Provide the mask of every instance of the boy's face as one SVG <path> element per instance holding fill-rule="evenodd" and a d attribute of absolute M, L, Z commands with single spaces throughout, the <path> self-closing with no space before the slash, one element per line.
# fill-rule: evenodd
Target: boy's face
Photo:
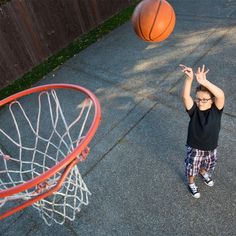
<path fill-rule="evenodd" d="M 196 96 L 195 101 L 199 109 L 199 110 L 203 111 L 208 109 L 212 107 L 213 101 L 209 93 L 207 92 L 202 91 L 198 91 L 196 94 Z"/>

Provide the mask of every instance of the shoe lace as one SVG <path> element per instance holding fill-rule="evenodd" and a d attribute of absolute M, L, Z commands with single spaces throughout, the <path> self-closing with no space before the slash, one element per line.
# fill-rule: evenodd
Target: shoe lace
<path fill-rule="evenodd" d="M 193 193 L 196 193 L 198 190 L 196 185 L 192 186 L 189 187 L 192 189 Z"/>

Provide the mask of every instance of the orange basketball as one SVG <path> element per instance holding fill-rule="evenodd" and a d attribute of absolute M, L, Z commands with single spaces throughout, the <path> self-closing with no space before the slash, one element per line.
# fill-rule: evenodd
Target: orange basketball
<path fill-rule="evenodd" d="M 136 7 L 133 13 L 132 18 L 132 24 L 135 32 L 142 40 L 150 42 L 160 42 L 166 39 L 172 32 L 174 28 L 176 19 L 174 10 L 170 4 L 165 0 L 142 0 Z"/>

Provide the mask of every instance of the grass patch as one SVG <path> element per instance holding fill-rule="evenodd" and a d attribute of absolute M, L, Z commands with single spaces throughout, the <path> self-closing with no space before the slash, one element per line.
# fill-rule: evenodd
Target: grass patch
<path fill-rule="evenodd" d="M 0 100 L 10 95 L 28 88 L 30 87 L 38 81 L 42 79 L 42 77 L 46 75 L 60 65 L 61 65 L 67 60 L 73 56 L 97 41 L 99 39 L 110 32 L 117 27 L 128 21 L 131 17 L 134 9 L 136 5 L 140 0 L 134 0 L 132 4 L 127 8 L 111 18 L 99 26 L 82 36 L 78 39 L 72 42 L 66 47 L 59 52 L 50 57 L 42 63 L 34 68 L 29 72 L 25 74 L 10 85 L 0 90 Z"/>
<path fill-rule="evenodd" d="M 0 6 L 10 1 L 12 0 L 0 0 Z"/>

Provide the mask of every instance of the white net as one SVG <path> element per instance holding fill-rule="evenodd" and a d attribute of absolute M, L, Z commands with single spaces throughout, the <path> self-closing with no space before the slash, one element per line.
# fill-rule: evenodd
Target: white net
<path fill-rule="evenodd" d="M 71 105 L 63 104 L 63 96 L 75 96 L 72 94 L 67 94 L 60 91 L 50 90 L 27 96 L 32 96 L 30 104 L 27 101 L 28 98 L 23 98 L 19 101 L 14 101 L 9 104 L 7 109 L 5 108 L 0 120 L 0 124 L 6 123 L 7 128 L 0 128 L 0 141 L 1 145 L 0 152 L 0 191 L 14 187 L 24 183 L 44 173 L 66 157 L 76 148 L 84 137 L 91 124 L 92 120 L 89 115 L 93 112 L 93 101 L 81 92 L 77 100 L 74 98 Z M 87 205 L 90 193 L 84 182 L 77 166 L 75 164 L 64 180 L 60 189 L 49 196 L 33 204 L 47 224 L 51 225 L 53 221 L 60 224 L 64 223 L 66 219 L 74 220 L 82 205 Z M 0 209 L 4 210 L 10 207 L 38 196 L 50 190 L 56 186 L 63 174 L 63 169 L 34 187 L 6 197 L 0 197 Z M 83 159 L 83 155 L 78 155 L 77 159 Z M 72 109 L 72 105 L 76 106 Z"/>

